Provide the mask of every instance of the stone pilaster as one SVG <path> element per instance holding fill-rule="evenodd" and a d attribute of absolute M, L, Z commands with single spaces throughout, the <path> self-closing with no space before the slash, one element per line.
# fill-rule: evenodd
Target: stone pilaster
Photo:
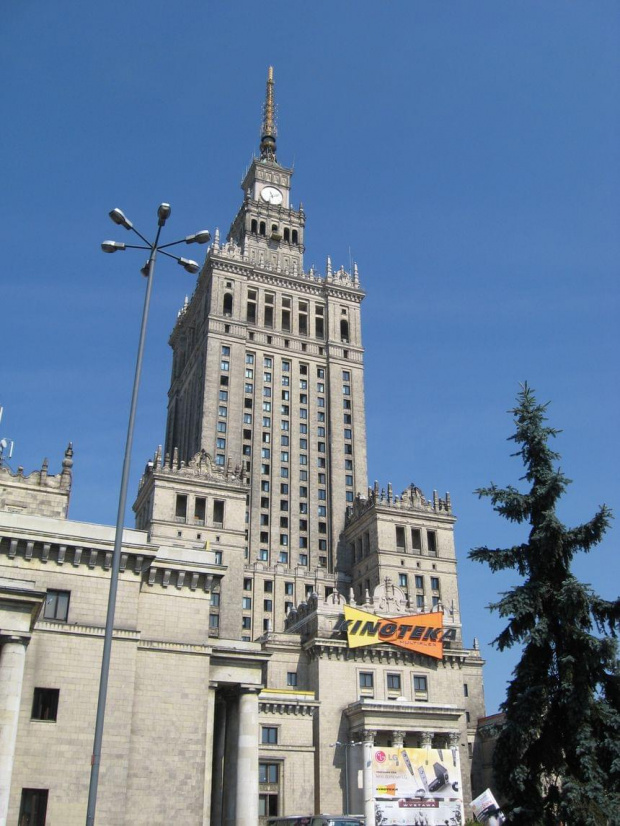
<path fill-rule="evenodd" d="M 29 635 L 7 635 L 0 638 L 0 826 L 6 826 L 13 764 L 17 734 L 18 721 L 24 673 L 26 648 L 30 639 Z"/>

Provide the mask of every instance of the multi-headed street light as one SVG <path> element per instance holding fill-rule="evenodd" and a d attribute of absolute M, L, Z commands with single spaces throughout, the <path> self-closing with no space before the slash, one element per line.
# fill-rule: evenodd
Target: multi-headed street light
<path fill-rule="evenodd" d="M 94 826 L 106 701 L 120 561 L 134 427 L 149 309 L 156 259 L 158 252 L 177 261 L 188 273 L 197 274 L 201 266 L 193 260 L 179 257 L 165 251 L 169 247 L 183 243 L 190 244 L 194 243 L 205 244 L 210 240 L 210 232 L 204 230 L 174 242 L 159 245 L 160 233 L 171 212 L 170 204 L 162 203 L 158 209 L 158 226 L 155 240 L 152 244 L 137 230 L 120 209 L 113 209 L 109 214 L 113 222 L 136 234 L 146 245 L 133 245 L 107 240 L 101 244 L 103 252 L 112 253 L 129 249 L 149 250 L 149 257 L 141 271 L 147 280 L 131 402 L 119 498 L 104 640 L 94 742 L 92 758 L 86 825 Z"/>

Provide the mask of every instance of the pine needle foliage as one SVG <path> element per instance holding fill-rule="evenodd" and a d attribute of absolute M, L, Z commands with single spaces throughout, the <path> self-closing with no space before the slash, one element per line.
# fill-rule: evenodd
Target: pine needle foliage
<path fill-rule="evenodd" d="M 515 455 L 522 459 L 529 491 L 524 493 L 511 486 L 501 488 L 494 484 L 475 492 L 490 499 L 494 510 L 509 521 L 530 524 L 528 541 L 507 549 L 474 548 L 469 558 L 489 565 L 492 571 L 515 569 L 523 581 L 489 607 L 509 622 L 494 642 L 499 651 L 520 644 L 523 652 L 501 706 L 506 722 L 498 738 L 494 758 L 495 782 L 506 803 L 508 822 L 517 826 L 604 826 L 620 823 L 620 675 L 616 638 L 620 622 L 620 600 L 604 601 L 571 573 L 571 563 L 577 552 L 589 552 L 600 542 L 610 523 L 611 511 L 604 504 L 589 522 L 572 529 L 563 526 L 556 513 L 556 505 L 570 482 L 556 464 L 560 457 L 548 444 L 560 432 L 546 425 L 546 405 L 538 404 L 532 390 L 524 384 L 513 413 L 516 431 L 510 438 L 519 446 Z"/>

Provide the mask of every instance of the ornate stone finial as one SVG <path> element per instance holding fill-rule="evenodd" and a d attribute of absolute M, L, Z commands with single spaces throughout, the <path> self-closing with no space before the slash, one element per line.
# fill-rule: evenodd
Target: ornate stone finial
<path fill-rule="evenodd" d="M 263 108 L 263 119 L 261 131 L 260 156 L 261 160 L 276 161 L 276 143 L 277 131 L 275 121 L 275 113 L 274 90 L 273 67 L 269 66 L 268 73 L 265 102 Z"/>
<path fill-rule="evenodd" d="M 387 498 L 389 503 L 391 503 L 393 498 L 393 488 L 392 483 L 388 482 L 387 494 Z"/>
<path fill-rule="evenodd" d="M 357 263 L 354 263 L 353 276 L 354 284 L 359 287 L 359 276 Z"/>
<path fill-rule="evenodd" d="M 171 465 L 173 469 L 178 469 L 179 460 L 179 456 L 178 447 L 174 447 L 173 451 L 172 464 L 173 465 Z"/>
<path fill-rule="evenodd" d="M 219 249 L 220 245 L 220 233 L 219 228 L 216 228 L 215 230 L 213 244 L 214 249 Z"/>
<path fill-rule="evenodd" d="M 163 446 L 159 445 L 156 451 L 154 459 L 154 465 L 155 469 L 159 469 L 161 468 L 162 460 L 162 447 Z"/>
<path fill-rule="evenodd" d="M 42 484 L 47 478 L 48 474 L 49 462 L 47 457 L 43 460 L 40 473 L 40 477 Z"/>
<path fill-rule="evenodd" d="M 332 279 L 333 272 L 331 258 L 329 255 L 327 258 L 326 274 L 327 272 L 327 279 L 330 280 Z"/>

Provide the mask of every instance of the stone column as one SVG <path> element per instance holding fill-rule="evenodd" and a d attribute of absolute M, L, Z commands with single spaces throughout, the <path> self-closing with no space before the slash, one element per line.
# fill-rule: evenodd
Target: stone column
<path fill-rule="evenodd" d="M 235 826 L 236 820 L 236 796 L 240 781 L 237 751 L 238 747 L 239 719 L 238 699 L 229 695 L 226 699 L 226 718 L 222 786 L 222 823 L 226 826 Z"/>
<path fill-rule="evenodd" d="M 7 635 L 0 638 L 0 805 L 0 826 L 6 826 L 13 764 L 16 744 L 18 723 L 24 672 L 26 650 L 30 637 L 19 635 Z"/>
<path fill-rule="evenodd" d="M 420 734 L 420 748 L 432 748 L 432 741 L 434 736 L 434 732 L 426 731 L 422 731 Z"/>
<path fill-rule="evenodd" d="M 253 687 L 242 687 L 239 699 L 238 725 L 236 812 L 236 826 L 255 826 L 258 822 L 259 785 L 258 765 L 259 753 L 258 737 L 259 733 L 258 698 L 258 689 Z"/>
<path fill-rule="evenodd" d="M 363 778 L 364 804 L 365 826 L 375 826 L 375 811 L 374 788 L 373 765 L 374 741 L 376 734 L 376 730 L 363 730 Z"/>
<path fill-rule="evenodd" d="M 394 730 L 392 733 L 392 746 L 395 748 L 404 748 L 404 741 L 406 732 L 399 730 Z"/>
<path fill-rule="evenodd" d="M 223 802 L 225 755 L 227 716 L 227 705 L 225 699 L 216 695 L 213 719 L 214 727 L 213 736 L 212 769 L 210 803 L 211 826 L 223 826 Z"/>
<path fill-rule="evenodd" d="M 456 731 L 452 732 L 449 732 L 447 737 L 448 743 L 448 748 L 458 748 L 460 739 L 460 732 Z"/>
<path fill-rule="evenodd" d="M 215 719 L 216 699 L 217 683 L 210 683 L 207 696 L 207 716 L 205 746 L 205 765 L 204 780 L 203 803 L 203 818 L 202 822 L 203 826 L 210 826 L 211 822 L 213 797 L 213 777 L 215 773 L 215 728 L 216 724 Z"/>

